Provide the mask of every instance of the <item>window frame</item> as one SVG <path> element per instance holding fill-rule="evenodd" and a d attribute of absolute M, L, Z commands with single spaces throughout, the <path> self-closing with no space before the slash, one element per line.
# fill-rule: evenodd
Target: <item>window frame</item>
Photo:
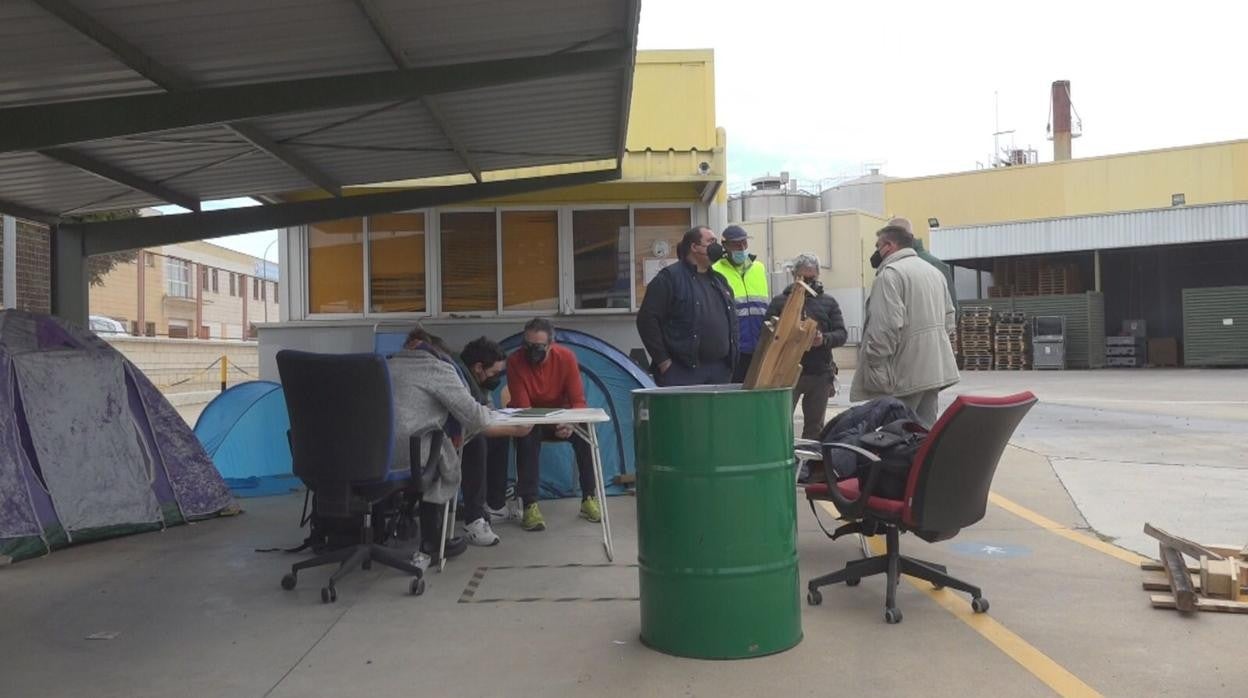
<path fill-rule="evenodd" d="M 196 297 L 194 291 L 196 280 L 196 275 L 193 263 L 180 258 L 169 256 L 164 256 L 165 293 L 166 297 L 184 300 L 192 300 Z M 186 294 L 177 293 L 173 291 L 176 284 L 186 287 Z M 174 278 L 170 270 L 176 267 L 179 271 L 178 278 Z"/>
<path fill-rule="evenodd" d="M 371 216 L 361 216 L 363 233 L 363 263 L 360 270 L 363 289 L 364 313 L 317 313 L 310 310 L 310 264 L 309 225 L 297 226 L 296 230 L 302 255 L 302 267 L 297 292 L 302 295 L 303 320 L 371 320 L 379 322 L 428 319 L 460 320 L 532 317 L 534 310 L 503 310 L 502 213 L 517 211 L 555 212 L 557 224 L 558 301 L 555 310 L 544 311 L 553 317 L 568 316 L 614 316 L 635 314 L 638 310 L 638 297 L 635 279 L 637 259 L 636 246 L 636 209 L 680 209 L 689 211 L 690 226 L 702 225 L 705 217 L 695 202 L 681 201 L 613 202 L 592 201 L 572 203 L 546 204 L 542 203 L 487 206 L 455 206 L 414 209 L 390 212 L 394 214 L 423 214 L 425 222 L 425 311 L 390 313 L 371 311 Z M 575 263 L 573 239 L 573 212 L 591 210 L 626 210 L 628 214 L 629 307 L 625 308 L 605 308 L 579 309 L 575 307 Z M 495 275 L 495 306 L 493 310 L 471 311 L 446 311 L 443 306 L 441 244 L 441 215 L 448 213 L 495 213 L 495 253 L 498 262 Z"/>

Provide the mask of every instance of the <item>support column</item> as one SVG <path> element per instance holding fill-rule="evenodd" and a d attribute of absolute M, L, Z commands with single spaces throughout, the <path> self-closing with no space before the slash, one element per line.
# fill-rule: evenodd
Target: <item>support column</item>
<path fill-rule="evenodd" d="M 50 230 L 51 250 L 51 296 L 53 314 L 66 321 L 85 327 L 88 323 L 88 279 L 85 249 L 85 236 L 81 229 L 71 229 L 53 225 Z"/>
<path fill-rule="evenodd" d="M 145 306 L 146 294 L 145 286 L 147 262 L 147 256 L 148 254 L 146 250 L 139 250 L 137 258 L 137 284 L 136 329 L 135 336 L 146 336 Z"/>
<path fill-rule="evenodd" d="M 10 216 L 2 216 L 3 222 L 3 307 L 7 309 L 13 309 L 17 307 L 17 268 L 16 261 L 17 255 L 16 251 L 17 245 L 16 219 Z"/>
<path fill-rule="evenodd" d="M 250 340 L 248 310 L 249 300 L 247 284 L 248 277 L 244 274 L 239 274 L 240 293 L 242 304 L 242 340 Z"/>

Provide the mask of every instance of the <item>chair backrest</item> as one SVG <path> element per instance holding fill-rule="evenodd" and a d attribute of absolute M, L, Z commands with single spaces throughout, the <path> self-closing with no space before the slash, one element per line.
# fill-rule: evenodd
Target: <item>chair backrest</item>
<path fill-rule="evenodd" d="M 1037 400 L 1030 391 L 1004 397 L 959 396 L 941 416 L 916 454 L 907 483 L 903 521 L 912 529 L 933 534 L 951 534 L 982 519 L 985 513 L 990 486 L 1001 455 L 1017 426 Z"/>
<path fill-rule="evenodd" d="M 293 472 L 313 490 L 336 484 L 365 484 L 389 480 L 394 438 L 394 416 L 389 372 L 384 358 L 376 354 L 320 354 L 283 349 L 276 358 L 289 418 Z"/>

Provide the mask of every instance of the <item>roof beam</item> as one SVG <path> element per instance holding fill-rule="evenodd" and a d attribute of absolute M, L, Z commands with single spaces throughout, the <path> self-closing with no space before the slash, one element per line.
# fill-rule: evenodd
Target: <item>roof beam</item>
<path fill-rule="evenodd" d="M 270 116 L 367 105 L 571 75 L 621 69 L 631 61 L 631 52 L 625 48 L 429 67 L 236 85 L 161 94 L 149 94 L 1 108 L 0 153 L 50 148 L 68 144 Z"/>
<path fill-rule="evenodd" d="M 17 218 L 34 221 L 50 225 L 57 222 L 60 218 L 57 214 L 33 208 L 20 204 L 0 199 L 0 212 L 11 216 Z"/>
<path fill-rule="evenodd" d="M 85 235 L 84 253 L 93 255 L 208 238 L 303 225 L 319 221 L 363 216 L 377 213 L 442 206 L 563 187 L 609 181 L 620 178 L 619 165 L 615 168 L 570 174 L 431 188 L 408 189 L 391 192 L 298 202 L 91 223 L 61 223 L 62 229 L 80 231 Z"/>
<path fill-rule="evenodd" d="M 164 201 L 194 211 L 201 211 L 200 200 L 196 197 L 147 179 L 101 161 L 87 154 L 67 148 L 44 149 L 38 152 L 48 158 L 79 169 L 106 180 L 150 195 Z"/>
<path fill-rule="evenodd" d="M 426 96 L 420 100 L 434 123 L 441 131 L 465 167 L 478 183 L 482 182 L 482 171 L 466 146 L 462 137 L 445 116 L 436 97 Z M 412 67 L 400 48 L 398 42 L 374 0 L 355 0 L 356 4 L 367 19 L 374 33 L 391 58 L 397 68 L 404 69 Z"/>
<path fill-rule="evenodd" d="M 76 7 L 68 0 L 32 0 L 38 5 L 76 31 L 110 52 L 126 66 L 163 89 L 172 92 L 191 90 L 194 84 L 151 58 L 131 43 Z M 336 196 L 341 196 L 342 188 L 338 182 L 289 148 L 272 140 L 254 126 L 243 123 L 225 125 L 253 146 L 286 165 L 317 186 Z"/>

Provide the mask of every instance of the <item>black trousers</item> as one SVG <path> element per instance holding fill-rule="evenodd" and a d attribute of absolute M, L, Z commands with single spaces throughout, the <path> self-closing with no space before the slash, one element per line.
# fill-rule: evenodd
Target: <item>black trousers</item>
<path fill-rule="evenodd" d="M 462 489 L 464 500 L 463 512 L 465 524 L 486 517 L 485 505 L 497 510 L 505 506 L 509 443 L 508 437 L 496 437 L 490 438 L 479 436 L 464 444 L 462 451 Z"/>
<path fill-rule="evenodd" d="M 753 357 L 753 353 L 740 353 L 737 363 L 734 368 L 731 383 L 743 383 L 748 372 Z"/>
<path fill-rule="evenodd" d="M 726 384 L 732 382 L 733 368 L 725 358 L 724 360 L 704 363 L 695 368 L 685 366 L 674 361 L 665 373 L 656 376 L 656 383 L 662 387 L 713 384 Z"/>
<path fill-rule="evenodd" d="M 515 439 L 516 445 L 517 482 L 516 493 L 526 507 L 537 501 L 540 478 L 540 454 L 543 441 L 570 441 L 573 448 L 577 465 L 582 498 L 596 495 L 596 480 L 590 446 L 585 440 L 574 434 L 565 439 L 559 439 L 554 435 L 555 427 L 551 425 L 534 428 L 527 436 Z"/>

